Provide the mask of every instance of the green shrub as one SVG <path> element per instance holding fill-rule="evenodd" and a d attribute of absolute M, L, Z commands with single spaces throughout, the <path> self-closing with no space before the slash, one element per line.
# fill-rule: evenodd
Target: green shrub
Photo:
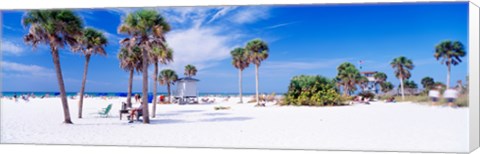
<path fill-rule="evenodd" d="M 342 100 L 335 86 L 335 83 L 331 80 L 327 78 L 320 76 L 311 76 L 302 75 L 293 77 L 291 81 L 289 86 L 288 91 L 285 95 L 285 100 L 280 103 L 282 105 L 301 105 L 312 106 L 339 105 L 343 105 L 339 102 Z"/>
<path fill-rule="evenodd" d="M 362 98 L 367 98 L 374 99 L 375 98 L 375 94 L 369 91 L 363 91 L 358 94 L 358 95 L 364 97 Z"/>

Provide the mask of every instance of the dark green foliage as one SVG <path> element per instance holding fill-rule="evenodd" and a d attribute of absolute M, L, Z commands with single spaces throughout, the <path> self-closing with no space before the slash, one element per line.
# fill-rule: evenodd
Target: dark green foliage
<path fill-rule="evenodd" d="M 364 98 L 368 98 L 373 99 L 375 96 L 375 94 L 369 91 L 363 91 L 358 94 L 358 95 L 363 97 Z"/>
<path fill-rule="evenodd" d="M 285 100 L 284 105 L 302 105 L 313 106 L 340 105 L 341 99 L 339 95 L 335 86 L 335 82 L 330 79 L 320 76 L 313 76 L 302 75 L 293 77 L 290 83 L 288 92 L 285 95 Z"/>
<path fill-rule="evenodd" d="M 429 77 L 425 77 L 421 80 L 421 84 L 422 84 L 424 89 L 428 90 L 432 88 L 433 88 L 433 87 L 435 84 L 435 82 L 433 78 Z"/>

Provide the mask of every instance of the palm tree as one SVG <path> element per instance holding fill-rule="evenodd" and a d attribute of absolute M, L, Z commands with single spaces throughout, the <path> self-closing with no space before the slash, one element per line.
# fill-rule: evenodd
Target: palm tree
<path fill-rule="evenodd" d="M 379 84 L 380 84 L 386 81 L 387 79 L 387 75 L 385 73 L 381 72 L 378 72 L 374 74 L 375 82 Z"/>
<path fill-rule="evenodd" d="M 173 85 L 174 83 L 178 78 L 178 76 L 175 71 L 174 71 L 170 69 L 166 69 L 161 71 L 159 77 L 159 81 L 161 85 L 166 85 L 167 87 L 168 96 L 168 100 L 170 103 L 171 96 L 171 92 L 170 85 Z"/>
<path fill-rule="evenodd" d="M 409 70 L 412 70 L 414 67 L 413 62 L 409 59 L 403 56 L 400 56 L 400 57 L 393 59 L 393 60 L 390 64 L 395 71 L 395 75 L 399 80 L 400 78 L 400 83 L 402 98 L 403 101 L 404 99 L 404 80 L 409 79 L 411 76 L 411 74 Z"/>
<path fill-rule="evenodd" d="M 148 58 L 148 53 L 152 51 L 156 46 L 160 46 L 164 48 L 166 43 L 164 33 L 170 30 L 170 27 L 165 18 L 158 13 L 157 11 L 153 10 L 140 10 L 129 14 L 123 19 L 123 23 L 119 26 L 118 31 L 120 33 L 127 34 L 132 38 L 125 39 L 121 42 L 131 42 L 128 44 L 134 44 L 139 46 L 142 52 L 143 60 L 142 65 L 143 74 L 142 78 L 143 82 L 142 87 L 142 93 L 143 115 L 148 115 L 143 117 L 143 123 L 150 123 L 148 111 L 148 67 L 149 63 Z"/>
<path fill-rule="evenodd" d="M 102 32 L 96 30 L 92 28 L 86 28 L 83 32 L 83 37 L 80 37 L 79 40 L 80 44 L 77 50 L 79 50 L 84 54 L 85 58 L 84 75 L 83 73 L 82 85 L 80 90 L 79 107 L 78 118 L 82 118 L 83 100 L 87 75 L 89 61 L 92 54 L 97 54 L 101 55 L 106 56 L 107 52 L 106 54 L 105 48 L 107 44 L 107 39 Z"/>
<path fill-rule="evenodd" d="M 157 94 L 158 68 L 158 63 L 163 64 L 165 65 L 171 62 L 173 62 L 173 50 L 170 48 L 166 47 L 166 45 L 164 45 L 166 48 L 159 46 L 155 46 L 150 54 L 151 61 L 154 63 L 154 73 L 152 74 L 153 76 L 154 81 L 153 86 L 153 98 L 152 118 L 155 118 L 156 116 L 156 103 L 157 105 L 156 98 Z"/>
<path fill-rule="evenodd" d="M 27 44 L 32 45 L 34 49 L 40 44 L 45 44 L 50 46 L 50 48 L 56 72 L 64 115 L 64 123 L 68 124 L 72 124 L 68 106 L 65 88 L 60 64 L 59 49 L 63 49 L 66 44 L 73 48 L 79 44 L 77 38 L 82 36 L 83 23 L 80 17 L 76 15 L 73 11 L 67 10 L 33 10 L 28 12 L 23 16 L 22 23 L 24 26 L 29 28 L 29 32 L 24 37 L 24 42 Z"/>
<path fill-rule="evenodd" d="M 343 95 L 346 96 L 350 96 L 350 93 L 356 90 L 356 86 L 359 81 L 360 81 L 362 76 L 361 75 L 358 69 L 352 63 L 346 62 L 338 66 L 337 69 L 338 73 L 336 77 L 338 84 L 339 85 L 343 87 Z"/>
<path fill-rule="evenodd" d="M 441 57 L 442 59 L 441 64 L 445 64 L 447 67 L 447 75 L 446 88 L 448 89 L 450 86 L 450 81 L 451 65 L 453 64 L 454 66 L 460 64 L 458 63 L 462 62 L 461 57 L 463 57 L 467 54 L 462 43 L 458 41 L 454 41 L 454 42 L 448 40 L 440 43 L 435 47 L 435 52 L 434 56 L 438 61 Z"/>
<path fill-rule="evenodd" d="M 245 49 L 246 49 L 246 54 L 248 58 L 248 62 L 251 63 L 255 64 L 256 86 L 256 101 L 258 106 L 260 106 L 258 90 L 259 88 L 259 67 L 262 61 L 266 60 L 268 58 L 269 54 L 268 52 L 269 48 L 267 44 L 263 41 L 259 39 L 255 39 L 249 42 L 248 42 Z"/>
<path fill-rule="evenodd" d="M 138 46 L 134 46 L 130 51 L 126 47 L 122 47 L 120 51 L 117 56 L 120 62 L 120 67 L 124 69 L 125 71 L 129 71 L 128 94 L 127 92 L 127 105 L 128 107 L 132 107 L 131 99 L 132 93 L 133 78 L 133 74 L 135 70 L 139 73 L 142 71 L 142 59 L 141 50 Z"/>
<path fill-rule="evenodd" d="M 185 71 L 184 75 L 188 76 L 189 77 L 195 76 L 197 72 L 197 71 L 196 67 L 190 64 L 185 66 Z"/>
<path fill-rule="evenodd" d="M 248 58 L 245 50 L 246 49 L 238 47 L 240 48 L 235 48 L 235 49 L 231 51 L 232 59 L 232 65 L 239 70 L 239 89 L 240 103 L 243 103 L 242 92 L 242 74 L 243 70 L 249 66 Z"/>
<path fill-rule="evenodd" d="M 365 91 L 366 88 L 367 90 L 369 80 L 368 79 L 367 77 L 363 76 L 361 76 L 357 82 L 358 82 L 358 84 L 363 92 L 364 91 Z"/>
<path fill-rule="evenodd" d="M 434 86 L 435 82 L 433 78 L 427 76 L 427 77 L 422 78 L 421 83 L 423 86 L 425 90 L 429 90 L 430 89 Z"/>
<path fill-rule="evenodd" d="M 384 82 L 382 83 L 381 84 L 381 89 L 383 93 L 386 93 L 392 90 L 393 88 L 393 84 L 390 82 Z"/>

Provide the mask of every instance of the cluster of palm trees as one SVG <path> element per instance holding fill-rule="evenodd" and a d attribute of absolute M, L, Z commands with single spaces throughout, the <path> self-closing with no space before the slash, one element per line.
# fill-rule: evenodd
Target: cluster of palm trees
<path fill-rule="evenodd" d="M 258 106 L 262 106 L 259 101 L 259 68 L 261 63 L 268 58 L 269 54 L 269 48 L 267 44 L 267 43 L 260 39 L 256 39 L 249 41 L 244 48 L 240 47 L 236 48 L 235 49 L 231 51 L 232 61 L 232 65 L 239 70 L 239 90 L 240 102 L 238 103 L 243 103 L 242 92 L 242 74 L 243 70 L 247 68 L 250 64 L 254 64 L 255 66 L 256 93 L 255 98 Z"/>
<path fill-rule="evenodd" d="M 49 45 L 52 56 L 57 78 L 64 115 L 64 123 L 68 124 L 72 124 L 72 122 L 69 111 L 63 77 L 60 62 L 59 51 L 69 45 L 71 52 L 81 52 L 85 57 L 85 64 L 81 88 L 80 91 L 78 118 L 82 118 L 83 98 L 85 87 L 89 62 L 92 54 L 97 54 L 106 56 L 105 48 L 108 42 L 104 34 L 100 31 L 93 28 L 84 28 L 82 19 L 73 12 L 69 10 L 33 10 L 26 13 L 22 20 L 22 24 L 29 29 L 27 34 L 24 37 L 24 42 L 30 45 L 35 49 L 40 44 Z"/>
<path fill-rule="evenodd" d="M 449 88 L 450 84 L 450 80 L 451 66 L 457 65 L 462 61 L 461 58 L 465 56 L 466 52 L 462 43 L 458 41 L 451 41 L 447 40 L 442 42 L 435 46 L 435 50 L 434 57 L 437 60 L 441 60 L 441 64 L 445 64 L 447 67 L 447 71 L 446 88 Z M 337 68 L 338 72 L 336 79 L 338 86 L 343 88 L 343 94 L 348 96 L 349 95 L 356 90 L 356 86 L 365 87 L 365 79 L 361 75 L 357 68 L 352 64 L 347 62 L 342 64 Z M 390 64 L 394 71 L 395 75 L 400 81 L 399 89 L 403 100 L 405 97 L 405 85 L 410 89 L 415 89 L 418 87 L 414 81 L 408 80 L 412 75 L 410 71 L 414 69 L 414 65 L 412 60 L 407 58 L 403 56 L 399 56 L 401 57 L 394 58 Z M 381 86 L 382 92 L 387 92 L 393 89 L 393 85 L 387 81 L 386 82 L 387 76 L 384 72 L 379 72 L 374 75 L 376 85 L 377 84 Z M 421 82 L 424 88 L 430 88 L 434 85 L 440 84 L 442 83 L 434 82 L 433 78 L 429 77 L 424 77 Z"/>

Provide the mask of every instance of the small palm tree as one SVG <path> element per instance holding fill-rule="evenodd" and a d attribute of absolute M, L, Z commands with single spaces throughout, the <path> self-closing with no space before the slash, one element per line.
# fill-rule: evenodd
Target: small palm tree
<path fill-rule="evenodd" d="M 120 67 L 126 71 L 129 71 L 128 94 L 127 92 L 127 105 L 128 107 L 132 107 L 131 98 L 132 94 L 133 76 L 134 71 L 138 71 L 136 72 L 139 73 L 142 71 L 142 59 L 141 50 L 138 46 L 134 46 L 130 50 L 123 46 L 117 56 L 120 62 Z"/>
<path fill-rule="evenodd" d="M 235 49 L 231 51 L 232 61 L 232 65 L 239 70 L 239 91 L 240 103 L 243 103 L 242 92 L 243 88 L 242 87 L 242 74 L 243 70 L 249 66 L 248 58 L 246 54 L 246 52 L 244 48 L 235 48 Z"/>
<path fill-rule="evenodd" d="M 429 90 L 434 86 L 435 82 L 433 78 L 427 76 L 427 77 L 422 78 L 421 83 L 422 84 L 424 89 L 427 90 Z"/>
<path fill-rule="evenodd" d="M 189 77 L 195 76 L 197 72 L 197 71 L 196 67 L 190 64 L 185 66 L 185 71 L 184 75 L 188 76 Z"/>
<path fill-rule="evenodd" d="M 381 85 L 381 89 L 383 93 L 386 93 L 392 90 L 394 86 L 393 85 L 391 82 L 384 82 L 379 85 Z"/>
<path fill-rule="evenodd" d="M 387 75 L 385 73 L 381 72 L 378 72 L 374 74 L 375 82 L 379 84 L 380 84 L 386 81 L 387 79 Z"/>
<path fill-rule="evenodd" d="M 259 75 L 259 67 L 262 61 L 266 60 L 268 58 L 269 54 L 269 48 L 267 44 L 263 41 L 259 39 L 255 39 L 249 42 L 248 42 L 245 49 L 246 49 L 246 54 L 248 58 L 248 62 L 251 63 L 255 64 L 256 88 L 256 99 L 257 105 L 261 105 L 259 101 Z"/>
<path fill-rule="evenodd" d="M 82 85 L 80 90 L 79 107 L 78 118 L 82 118 L 83 100 L 87 75 L 89 61 L 92 54 L 97 54 L 105 56 L 107 55 L 105 48 L 107 44 L 107 39 L 102 32 L 96 30 L 92 28 L 86 28 L 83 32 L 83 37 L 80 37 L 79 40 L 80 44 L 77 49 L 81 51 L 85 57 L 86 62 L 85 60 L 84 72 L 82 81 Z"/>
<path fill-rule="evenodd" d="M 346 96 L 350 96 L 350 93 L 356 90 L 356 86 L 359 81 L 360 81 L 362 76 L 361 75 L 358 69 L 352 63 L 346 62 L 344 63 L 343 63 L 337 67 L 338 75 L 337 73 L 336 79 L 339 85 L 343 87 L 343 95 Z"/>
<path fill-rule="evenodd" d="M 393 59 L 393 60 L 390 64 L 395 71 L 395 75 L 400 81 L 400 85 L 401 91 L 402 99 L 403 101 L 405 97 L 404 94 L 404 80 L 409 79 L 411 76 L 410 69 L 411 71 L 414 67 L 414 66 L 413 62 L 409 59 L 403 56 L 400 56 L 400 57 Z"/>
<path fill-rule="evenodd" d="M 173 50 L 170 48 L 166 47 L 167 45 L 160 46 L 156 45 L 155 45 L 152 51 L 151 53 L 150 51 L 150 56 L 151 60 L 154 64 L 154 73 L 152 74 L 153 76 L 154 81 L 153 88 L 153 98 L 152 118 L 155 118 L 156 116 L 156 103 L 157 105 L 156 99 L 157 93 L 158 69 L 158 65 L 159 63 L 165 65 L 166 65 L 169 63 L 173 62 Z"/>
<path fill-rule="evenodd" d="M 143 115 L 149 115 L 148 110 L 148 67 L 149 63 L 148 56 L 155 46 L 160 46 L 165 47 L 166 42 L 164 34 L 171 29 L 165 18 L 155 10 L 140 10 L 131 13 L 124 17 L 121 25 L 119 26 L 118 31 L 120 33 L 129 35 L 132 38 L 128 38 L 129 44 L 134 44 L 139 46 L 142 52 L 143 59 L 142 66 L 143 73 L 142 80 L 143 80 L 142 87 L 142 93 Z M 149 116 L 143 116 L 143 123 L 150 123 Z M 123 40 L 122 42 L 127 42 L 127 40 Z"/>
<path fill-rule="evenodd" d="M 367 77 L 363 76 L 361 76 L 357 82 L 358 82 L 358 84 L 363 92 L 364 91 L 366 90 L 364 89 L 367 89 L 369 81 Z"/>
<path fill-rule="evenodd" d="M 434 56 L 437 60 L 442 59 L 441 64 L 445 64 L 447 67 L 447 75 L 446 88 L 448 89 L 450 86 L 450 80 L 451 66 L 454 65 L 458 65 L 461 61 L 462 63 L 461 57 L 463 57 L 467 54 L 462 43 L 458 41 L 454 41 L 454 42 L 448 40 L 440 43 L 435 47 L 435 52 Z"/>
<path fill-rule="evenodd" d="M 33 10 L 28 12 L 23 16 L 22 23 L 24 26 L 29 28 L 29 32 L 24 37 L 24 42 L 27 44 L 32 45 L 34 49 L 40 44 L 50 45 L 52 57 L 56 72 L 64 115 L 64 123 L 68 124 L 72 124 L 70 115 L 68 105 L 62 72 L 60 64 L 59 49 L 63 49 L 65 45 L 69 45 L 71 47 L 76 47 L 79 43 L 77 39 L 82 36 L 83 23 L 80 17 L 70 10 Z"/>
<path fill-rule="evenodd" d="M 173 85 L 174 85 L 174 83 L 178 78 L 178 76 L 174 70 L 168 69 L 166 69 L 161 71 L 159 77 L 159 81 L 161 85 L 165 85 L 167 86 L 168 98 L 169 103 L 171 100 L 171 91 L 170 86 Z"/>

